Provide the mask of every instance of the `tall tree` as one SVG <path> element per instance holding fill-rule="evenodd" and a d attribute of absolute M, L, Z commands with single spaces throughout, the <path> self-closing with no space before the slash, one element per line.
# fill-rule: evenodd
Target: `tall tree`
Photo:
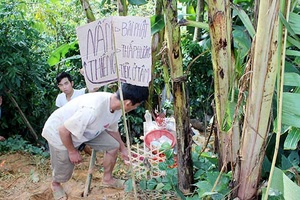
<path fill-rule="evenodd" d="M 266 141 L 269 128 L 269 121 L 277 71 L 279 62 L 278 55 L 278 43 L 282 40 L 278 38 L 279 8 L 279 0 L 269 0 L 267 1 L 260 1 L 259 5 L 259 9 L 257 29 L 255 39 L 253 42 L 253 52 L 251 52 L 249 65 L 252 72 L 250 76 L 250 83 L 245 116 L 243 127 L 242 138 L 239 159 L 235 173 L 236 186 L 238 187 L 237 192 L 237 196 L 241 199 L 250 199 L 255 198 L 260 178 L 260 174 L 265 151 Z"/>
<path fill-rule="evenodd" d="M 177 21 L 178 16 L 177 9 L 177 0 L 167 1 L 169 0 L 164 0 L 163 4 L 165 20 L 165 29 L 167 44 L 168 57 L 169 65 L 171 69 L 171 75 L 174 99 L 174 113 L 176 124 L 177 153 L 178 159 L 178 185 L 180 190 L 184 193 L 190 193 L 193 180 L 193 165 L 191 157 L 192 138 L 189 123 L 189 109 L 187 98 L 186 88 L 185 81 L 186 83 L 186 78 L 183 73 L 182 60 L 182 55 L 180 46 L 180 42 L 181 38 L 179 25 Z"/>
<path fill-rule="evenodd" d="M 230 91 L 233 87 L 233 74 L 234 60 L 232 42 L 232 25 L 230 4 L 230 0 L 220 0 L 216 1 L 212 0 L 209 0 L 208 3 L 209 12 L 208 10 L 209 25 L 211 44 L 212 44 L 211 48 L 212 60 L 214 72 L 214 96 L 215 110 L 216 120 L 215 120 L 217 129 L 216 132 L 216 139 L 218 142 L 217 149 L 218 147 L 220 166 L 226 167 L 228 163 L 234 159 L 232 156 L 232 144 L 231 142 L 233 137 L 228 131 L 224 125 L 226 120 L 225 117 L 226 111 L 229 106 Z M 234 131 L 233 134 L 237 134 Z"/>

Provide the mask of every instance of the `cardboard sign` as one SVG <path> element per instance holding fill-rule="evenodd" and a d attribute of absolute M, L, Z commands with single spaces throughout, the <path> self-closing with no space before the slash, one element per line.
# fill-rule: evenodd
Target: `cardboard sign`
<path fill-rule="evenodd" d="M 140 86 L 148 86 L 151 79 L 151 67 L 152 63 L 151 54 L 151 28 L 149 18 L 128 16 L 114 16 L 92 22 L 77 28 L 77 34 L 79 41 L 79 46 L 86 83 L 89 90 L 117 81 L 119 77 L 121 81 Z"/>

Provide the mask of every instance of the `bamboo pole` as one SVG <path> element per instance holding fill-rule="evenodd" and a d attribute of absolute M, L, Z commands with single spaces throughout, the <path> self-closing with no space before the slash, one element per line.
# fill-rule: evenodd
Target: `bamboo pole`
<path fill-rule="evenodd" d="M 89 168 L 87 178 L 84 191 L 83 196 L 83 197 L 87 197 L 90 190 L 90 188 L 92 177 L 92 173 L 94 168 L 96 157 L 96 152 L 93 148 L 92 152 L 89 166 Z"/>

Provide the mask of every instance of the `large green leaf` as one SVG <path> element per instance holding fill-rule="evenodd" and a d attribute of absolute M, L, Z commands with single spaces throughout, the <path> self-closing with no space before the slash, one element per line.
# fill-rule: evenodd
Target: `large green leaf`
<path fill-rule="evenodd" d="M 300 130 L 299 128 L 295 128 L 293 127 L 289 132 L 285 140 L 284 145 L 284 149 L 287 150 L 295 150 L 297 147 L 300 140 Z"/>
<path fill-rule="evenodd" d="M 287 21 L 282 13 L 280 11 L 279 16 L 279 17 L 282 23 L 283 23 L 285 27 L 288 31 L 291 36 L 296 36 L 296 33 L 295 33 L 293 28 L 291 26 L 293 25 L 288 22 Z"/>
<path fill-rule="evenodd" d="M 295 86 L 296 86 L 300 87 L 300 75 L 296 73 L 285 73 L 284 76 L 284 85 Z"/>
<path fill-rule="evenodd" d="M 300 198 L 300 187 L 298 186 L 287 177 L 283 172 L 283 171 L 275 167 L 275 168 L 272 181 L 271 184 L 271 191 L 270 189 L 269 197 L 276 195 L 278 196 L 282 196 L 284 198 L 282 199 L 291 200 L 299 200 Z M 267 190 L 263 189 L 263 197 L 266 195 L 265 192 Z M 264 199 L 266 198 L 261 198 Z M 271 192 L 272 190 L 272 194 Z"/>
<path fill-rule="evenodd" d="M 251 46 L 251 40 L 247 34 L 244 27 L 238 26 L 233 26 L 234 30 L 232 32 L 234 39 L 234 46 L 238 48 L 235 49 L 240 53 L 241 60 L 242 59 L 243 61 L 248 54 Z"/>
<path fill-rule="evenodd" d="M 294 46 L 298 48 L 299 50 L 300 48 L 300 41 L 289 36 L 288 35 L 287 40 L 289 44 L 289 46 Z"/>
<path fill-rule="evenodd" d="M 150 18 L 151 26 L 151 34 L 153 35 L 163 29 L 165 25 L 163 15 L 155 15 Z"/>
<path fill-rule="evenodd" d="M 232 125 L 233 121 L 233 115 L 234 117 L 236 103 L 234 102 L 232 102 L 228 101 L 226 107 L 226 111 L 223 122 L 222 126 L 222 130 L 228 132 Z"/>
<path fill-rule="evenodd" d="M 300 22 L 299 24 L 300 19 L 300 15 L 296 13 L 291 12 L 290 15 L 289 19 L 289 23 L 294 32 L 299 35 L 300 33 Z"/>
<path fill-rule="evenodd" d="M 294 126 L 295 127 L 300 128 L 300 103 L 299 105 L 300 94 L 298 93 L 292 93 L 284 92 L 283 97 L 283 105 L 282 103 L 283 108 L 282 117 L 282 123 L 286 125 Z"/>
<path fill-rule="evenodd" d="M 254 27 L 249 17 L 244 10 L 240 7 L 234 4 L 232 4 L 232 7 L 233 9 L 237 14 L 243 23 L 249 33 L 252 39 L 254 37 L 255 33 L 256 32 Z"/>
<path fill-rule="evenodd" d="M 187 19 L 190 20 L 196 21 L 196 13 L 194 7 L 191 5 L 190 4 L 187 8 Z"/>
<path fill-rule="evenodd" d="M 65 55 L 70 51 L 68 50 L 73 50 L 78 43 L 78 41 L 75 41 L 69 44 L 64 44 L 59 47 L 51 53 L 50 57 L 48 59 L 48 61 L 47 61 L 50 66 L 53 66 L 60 62 L 61 59 L 65 57 Z"/>
<path fill-rule="evenodd" d="M 286 55 L 293 56 L 295 56 L 300 57 L 300 51 L 292 50 L 286 50 Z"/>

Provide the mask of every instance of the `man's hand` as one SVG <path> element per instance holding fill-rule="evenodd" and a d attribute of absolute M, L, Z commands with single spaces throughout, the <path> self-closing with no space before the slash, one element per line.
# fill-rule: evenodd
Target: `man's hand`
<path fill-rule="evenodd" d="M 78 150 L 74 147 L 71 136 L 71 132 L 63 125 L 58 128 L 60 137 L 62 142 L 68 151 L 69 152 L 69 156 L 70 160 L 73 164 L 77 164 L 81 162 L 82 160 L 82 158 Z"/>
<path fill-rule="evenodd" d="M 70 152 L 69 150 L 69 155 L 70 161 L 74 164 L 79 164 L 82 160 L 82 158 L 78 150 L 77 150 Z"/>

